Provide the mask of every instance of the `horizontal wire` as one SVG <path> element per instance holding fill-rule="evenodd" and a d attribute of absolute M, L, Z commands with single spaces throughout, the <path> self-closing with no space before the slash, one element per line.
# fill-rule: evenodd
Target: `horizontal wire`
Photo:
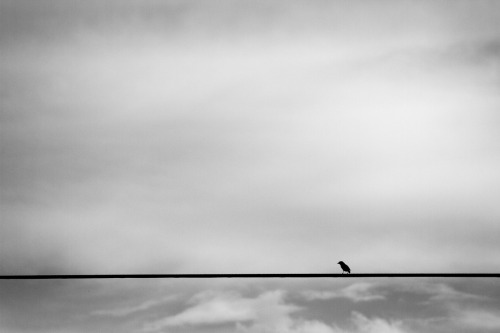
<path fill-rule="evenodd" d="M 169 279 L 173 278 L 182 279 L 230 278 L 257 278 L 261 279 L 270 278 L 371 278 L 394 277 L 412 278 L 425 277 L 435 277 L 450 278 L 454 277 L 465 278 L 500 278 L 500 273 L 361 273 L 355 274 L 303 273 L 266 273 L 262 274 L 258 273 L 246 273 L 241 274 L 83 274 L 61 275 L 0 275 L 0 279 L 5 280 L 26 280 L 49 279 L 142 279 Z"/>

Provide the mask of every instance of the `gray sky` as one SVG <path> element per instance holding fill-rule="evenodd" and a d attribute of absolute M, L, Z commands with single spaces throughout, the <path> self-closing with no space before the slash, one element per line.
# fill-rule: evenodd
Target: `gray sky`
<path fill-rule="evenodd" d="M 378 1 L 368 4 L 345 2 L 199 2 L 135 2 L 2 1 L 1 38 L 2 55 L 1 166 L 2 244 L 1 273 L 84 272 L 330 271 L 338 258 L 349 258 L 358 271 L 496 271 L 499 263 L 500 133 L 498 6 L 491 2 L 406 2 Z"/>
<path fill-rule="evenodd" d="M 186 1 L 27 1 L 0 0 L 0 274 L 79 273 L 338 272 L 338 260 L 345 260 L 355 272 L 497 272 L 500 265 L 500 130 L 500 3 L 493 1 Z M 284 317 L 298 313 L 286 295 L 270 288 L 244 296 L 238 288 L 235 295 L 200 296 L 191 305 L 215 302 L 236 302 L 247 321 L 259 317 L 248 309 L 255 304 L 271 302 Z M 354 313 L 352 327 L 363 325 L 364 311 Z M 159 330 L 186 319 L 176 318 L 158 324 Z"/>

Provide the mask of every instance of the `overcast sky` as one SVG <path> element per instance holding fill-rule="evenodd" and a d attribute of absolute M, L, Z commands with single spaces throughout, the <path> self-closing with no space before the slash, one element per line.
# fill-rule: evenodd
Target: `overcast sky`
<path fill-rule="evenodd" d="M 195 273 L 340 272 L 337 262 L 344 259 L 354 272 L 499 272 L 500 261 L 500 3 L 495 1 L 208 1 L 65 0 L 31 1 L 0 0 L 0 274 Z M 134 286 L 116 295 L 130 295 L 125 304 L 157 309 L 148 318 L 159 318 L 157 305 L 194 297 L 178 316 L 169 315 L 144 330 L 169 331 L 180 324 L 209 308 L 236 308 L 233 320 L 218 323 L 257 322 L 260 317 L 251 309 L 266 304 L 291 323 L 302 307 L 315 314 L 326 312 L 321 283 L 290 294 L 290 286 L 266 286 L 248 293 L 228 286 L 212 294 L 190 286 L 185 295 L 147 298 L 154 288 Z M 14 287 L 2 282 L 2 290 L 24 289 L 23 300 L 57 290 L 65 285 L 29 284 L 30 294 L 19 281 Z M 367 333 L 367 313 L 361 308 L 352 313 L 350 328 Z M 382 296 L 369 301 L 389 301 L 389 291 L 406 294 L 405 287 L 375 283 Z M 435 293 L 467 293 L 463 287 L 432 281 Z M 75 303 L 87 285 L 83 284 L 54 307 Z M 18 325 L 11 307 L 7 328 L 15 332 L 32 332 Z M 105 302 L 102 287 L 92 285 L 97 298 L 87 303 Z M 500 327 L 499 311 L 487 318 Z M 332 320 L 314 319 L 335 330 Z M 453 308 L 448 320 L 464 309 Z M 339 294 L 349 286 L 335 285 Z M 338 293 L 326 298 L 338 302 Z M 7 291 L 6 299 L 17 298 Z"/>

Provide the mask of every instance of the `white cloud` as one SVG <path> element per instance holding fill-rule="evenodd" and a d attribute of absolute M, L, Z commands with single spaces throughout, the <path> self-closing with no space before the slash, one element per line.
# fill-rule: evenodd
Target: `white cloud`
<path fill-rule="evenodd" d="M 381 318 L 368 318 L 361 314 L 354 311 L 352 320 L 353 320 L 355 327 L 353 332 L 364 333 L 401 333 L 406 331 L 403 327 L 403 322 L 399 321 L 386 320 Z"/>
<path fill-rule="evenodd" d="M 424 319 L 416 319 L 411 321 L 417 324 L 418 331 L 435 332 L 500 332 L 500 312 L 497 307 L 493 309 L 465 306 L 450 305 L 448 313 L 442 316 Z"/>
<path fill-rule="evenodd" d="M 210 292 L 206 292 L 196 295 L 192 300 L 194 305 L 179 313 L 149 324 L 145 328 L 146 331 L 156 331 L 166 327 L 174 326 L 237 323 L 252 321 L 263 323 L 275 322 L 282 318 L 286 318 L 289 313 L 297 311 L 299 308 L 293 305 L 284 304 L 283 299 L 284 293 L 280 291 L 270 291 L 253 298 L 244 297 L 235 292 L 218 293 Z"/>
<path fill-rule="evenodd" d="M 438 283 L 440 284 L 429 285 L 432 286 L 428 291 L 433 294 L 430 299 L 432 301 L 449 301 L 484 300 L 486 296 L 477 295 L 460 291 L 448 285 L 443 283 Z"/>
<path fill-rule="evenodd" d="M 500 331 L 500 312 L 480 309 L 469 309 L 465 310 L 455 310 L 453 321 L 459 324 L 459 326 L 464 326 L 469 328 L 491 330 Z"/>
<path fill-rule="evenodd" d="M 294 315 L 300 310 L 307 310 L 290 303 L 284 303 L 285 292 L 277 290 L 266 292 L 254 297 L 247 297 L 235 292 L 204 292 L 194 296 L 190 301 L 191 306 L 177 314 L 168 316 L 160 320 L 145 324 L 143 332 L 159 332 L 169 327 L 218 325 L 223 324 L 234 324 L 237 330 L 244 333 L 401 333 L 405 331 L 402 321 L 388 320 L 376 317 L 370 318 L 353 311 L 351 318 L 351 323 L 349 328 L 340 327 L 334 323 L 329 324 L 315 319 L 307 319 Z"/>
<path fill-rule="evenodd" d="M 379 317 L 369 318 L 357 312 L 353 312 L 351 318 L 351 328 L 341 328 L 333 323 L 329 325 L 323 322 L 315 320 L 306 320 L 293 318 L 288 315 L 274 322 L 268 323 L 264 323 L 256 322 L 252 325 L 247 327 L 239 326 L 245 333 L 403 333 L 407 331 L 401 321 L 386 320 Z"/>
<path fill-rule="evenodd" d="M 488 299 L 483 295 L 474 294 L 462 291 L 447 283 L 423 281 L 416 281 L 412 283 L 399 283 L 395 284 L 388 283 L 385 285 L 379 287 L 395 292 L 409 292 L 413 294 L 429 296 L 428 301 L 429 302 L 454 303 L 462 301 L 479 301 Z"/>
<path fill-rule="evenodd" d="M 126 316 L 133 314 L 137 312 L 149 310 L 153 307 L 173 301 L 177 298 L 175 295 L 170 295 L 157 300 L 148 300 L 141 303 L 137 305 L 130 306 L 104 310 L 100 310 L 92 312 L 92 315 L 105 316 L 121 317 Z"/>
<path fill-rule="evenodd" d="M 352 284 L 340 290 L 336 291 L 313 291 L 311 290 L 303 292 L 304 297 L 309 300 L 323 299 L 344 298 L 349 299 L 355 302 L 361 302 L 377 300 L 385 299 L 384 295 L 374 293 L 373 291 L 375 284 L 364 282 Z"/>
<path fill-rule="evenodd" d="M 293 319 L 288 316 L 281 318 L 275 318 L 275 322 L 266 323 L 256 322 L 248 326 L 238 325 L 238 330 L 245 333 L 341 333 L 345 331 L 333 327 L 319 321 L 313 320 L 307 320 Z"/>

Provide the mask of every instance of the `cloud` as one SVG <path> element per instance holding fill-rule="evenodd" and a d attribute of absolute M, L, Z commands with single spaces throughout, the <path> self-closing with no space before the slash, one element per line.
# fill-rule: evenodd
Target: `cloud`
<path fill-rule="evenodd" d="M 73 332 L 86 332 L 91 325 L 105 331 L 119 328 L 123 331 L 163 332 L 183 330 L 197 332 L 211 330 L 247 333 L 393 333 L 413 332 L 492 331 L 498 330 L 498 298 L 495 293 L 486 299 L 480 299 L 481 293 L 488 295 L 488 289 L 496 287 L 494 281 L 460 280 L 433 283 L 417 279 L 385 279 L 345 285 L 343 281 L 319 280 L 232 281 L 208 279 L 211 281 L 152 281 L 149 286 L 147 280 L 122 282 L 87 283 L 75 282 L 55 283 L 56 288 L 50 291 L 51 284 L 37 282 L 35 291 L 28 283 L 3 284 L 4 288 L 0 290 L 0 305 L 4 327 L 9 328 L 24 317 L 37 318 L 27 322 L 57 328 L 75 324 Z M 321 298 L 330 300 L 323 302 L 308 302 L 304 300 Z M 384 296 L 376 302 L 369 302 L 373 295 Z M 78 324 L 62 318 L 81 318 Z M 336 293 L 324 293 L 328 284 Z M 346 303 L 344 299 L 351 299 L 356 303 Z M 24 313 L 17 312 L 20 307 Z M 82 313 L 91 315 L 82 317 Z"/>
<path fill-rule="evenodd" d="M 269 322 L 287 315 L 298 310 L 296 306 L 285 304 L 283 300 L 284 293 L 280 291 L 270 291 L 253 298 L 244 297 L 235 292 L 216 293 L 212 292 L 204 292 L 193 297 L 191 301 L 194 305 L 177 314 L 152 323 L 147 324 L 145 331 L 156 331 L 166 327 L 174 326 L 197 325 L 232 323 L 239 323 L 248 321 Z"/>
<path fill-rule="evenodd" d="M 424 319 L 413 319 L 410 321 L 414 324 L 417 331 L 438 332 L 498 332 L 500 329 L 500 312 L 497 306 L 492 308 L 476 307 L 461 304 L 450 304 L 448 312 L 442 316 L 431 317 Z"/>
<path fill-rule="evenodd" d="M 380 318 L 375 317 L 371 318 L 366 317 L 360 313 L 354 312 L 352 316 L 352 320 L 354 324 L 355 328 L 353 332 L 366 333 L 401 333 L 406 332 L 402 322 L 397 320 L 395 321 L 391 320 L 387 320 Z"/>
<path fill-rule="evenodd" d="M 387 320 L 382 318 L 376 317 L 369 318 L 358 312 L 352 312 L 349 327 L 344 328 L 337 325 L 335 323 L 329 324 L 316 320 L 306 320 L 299 318 L 293 318 L 289 315 L 273 322 L 269 323 L 254 322 L 253 324 L 247 326 L 239 325 L 238 328 L 245 333 L 405 333 L 407 330 L 401 321 L 393 320 Z"/>
<path fill-rule="evenodd" d="M 266 323 L 256 322 L 247 326 L 241 324 L 237 326 L 237 331 L 244 333 L 344 333 L 344 331 L 326 324 L 320 321 L 312 320 L 307 320 L 293 319 L 288 316 Z"/>
<path fill-rule="evenodd" d="M 466 310 L 459 310 L 454 313 L 454 321 L 468 328 L 489 330 L 498 332 L 500 329 L 500 311 L 485 310 L 479 309 L 468 309 Z"/>
<path fill-rule="evenodd" d="M 373 292 L 373 289 L 376 288 L 376 285 L 366 282 L 361 282 L 352 284 L 340 290 L 336 291 L 312 291 L 312 290 L 303 292 L 302 295 L 308 300 L 326 299 L 341 298 L 345 298 L 351 300 L 355 302 L 362 302 L 385 299 L 385 296 L 381 294 L 377 294 Z"/>
<path fill-rule="evenodd" d="M 386 282 L 377 284 L 379 287 L 391 293 L 408 292 L 415 295 L 424 295 L 428 297 L 426 302 L 428 303 L 455 304 L 459 302 L 476 301 L 484 301 L 489 299 L 486 295 L 475 294 L 460 290 L 461 289 L 453 285 L 457 283 L 447 282 L 417 281 L 413 283 L 392 283 Z"/>
<path fill-rule="evenodd" d="M 277 290 L 268 291 L 254 297 L 247 297 L 235 292 L 204 292 L 196 295 L 189 301 L 193 305 L 178 313 L 144 325 L 143 332 L 159 332 L 169 327 L 192 326 L 197 326 L 201 328 L 211 325 L 234 324 L 238 332 L 249 333 L 348 333 L 398 333 L 405 332 L 402 322 L 375 317 L 369 318 L 357 312 L 353 312 L 350 319 L 349 327 L 345 328 L 339 326 L 334 323 L 329 324 L 315 319 L 306 319 L 297 315 L 308 310 L 284 301 L 285 292 Z"/>
<path fill-rule="evenodd" d="M 115 272 L 314 271 L 328 269 L 331 253 L 347 254 L 363 271 L 455 271 L 495 267 L 499 247 L 494 236 L 498 233 L 499 158 L 497 120 L 498 93 L 487 66 L 452 60 L 461 52 L 441 52 L 464 36 L 452 27 L 465 11 L 455 6 L 379 1 L 370 5 L 305 2 L 222 2 L 214 5 L 198 1 L 178 2 L 70 2 L 58 0 L 46 3 L 8 1 L 2 11 L 1 43 L 7 43 L 0 64 L 2 91 L 0 180 L 3 241 L 0 271 L 7 273 Z M 484 13 L 464 21 L 496 27 L 495 21 L 481 19 L 499 14 L 490 7 L 470 10 Z M 494 69 L 495 48 L 482 51 Z M 384 265 L 372 259 L 384 257 Z"/>
<path fill-rule="evenodd" d="M 148 300 L 140 304 L 126 307 L 121 307 L 112 309 L 93 311 L 90 315 L 104 316 L 121 317 L 128 316 L 135 313 L 139 312 L 146 311 L 154 307 L 167 303 L 171 302 L 178 297 L 174 295 L 170 295 L 163 298 L 156 300 Z"/>
<path fill-rule="evenodd" d="M 443 283 L 438 283 L 429 286 L 432 286 L 426 291 L 433 295 L 429 298 L 429 301 L 451 301 L 455 302 L 460 301 L 485 300 L 488 298 L 486 296 L 473 294 L 458 290 L 447 284 Z"/>

